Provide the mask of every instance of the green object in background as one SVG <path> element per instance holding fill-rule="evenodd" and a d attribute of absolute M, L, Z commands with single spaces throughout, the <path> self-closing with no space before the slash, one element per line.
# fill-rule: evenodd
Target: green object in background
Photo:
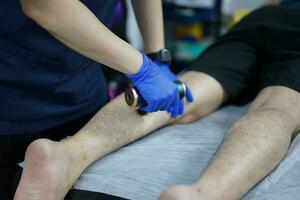
<path fill-rule="evenodd" d="M 175 43 L 174 48 L 174 58 L 177 60 L 188 61 L 192 61 L 196 59 L 208 46 L 208 44 L 204 42 L 195 42 L 183 41 L 179 41 Z"/>

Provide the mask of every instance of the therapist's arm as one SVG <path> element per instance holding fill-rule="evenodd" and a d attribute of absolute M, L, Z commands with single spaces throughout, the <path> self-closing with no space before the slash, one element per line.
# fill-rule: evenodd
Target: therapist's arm
<path fill-rule="evenodd" d="M 108 66 L 118 71 L 129 74 L 137 72 L 143 63 L 143 58 L 139 51 L 136 50 L 127 43 L 115 35 L 100 22 L 96 16 L 82 3 L 78 0 L 20 0 L 21 4 L 25 14 L 45 29 L 64 44 L 82 54 L 98 62 Z"/>
<path fill-rule="evenodd" d="M 165 48 L 164 33 L 163 22 L 162 1 L 160 0 L 132 0 L 132 4 L 134 9 L 138 24 L 141 31 L 144 42 L 145 49 L 144 49 L 146 53 L 151 53 L 156 52 L 164 48 Z"/>

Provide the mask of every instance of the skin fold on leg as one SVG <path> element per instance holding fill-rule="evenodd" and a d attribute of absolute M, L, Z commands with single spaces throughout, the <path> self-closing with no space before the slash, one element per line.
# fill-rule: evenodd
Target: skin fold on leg
<path fill-rule="evenodd" d="M 148 114 L 143 116 L 139 115 L 136 111 L 126 105 L 124 99 L 123 95 L 121 95 L 106 105 L 76 134 L 72 137 L 62 142 L 55 142 L 45 139 L 40 139 L 35 141 L 28 147 L 25 158 L 25 165 L 21 180 L 15 195 L 15 200 L 54 200 L 63 199 L 64 197 L 80 175 L 87 167 L 95 161 L 125 145 L 134 141 L 161 127 L 174 123 L 189 123 L 204 116 L 217 108 L 225 102 L 228 98 L 226 93 L 219 83 L 211 77 L 205 74 L 198 72 L 189 71 L 182 75 L 180 79 L 190 86 L 194 96 L 194 102 L 185 105 L 185 115 L 175 120 L 171 119 L 169 115 L 165 112 L 160 112 Z"/>
<path fill-rule="evenodd" d="M 208 167 L 202 174 L 200 178 L 194 185 L 174 186 L 163 192 L 159 200 L 234 200 L 239 199 L 253 187 L 257 183 L 274 169 L 286 154 L 292 138 L 299 132 L 300 128 L 300 93 L 286 87 L 276 86 L 272 86 L 262 90 L 251 106 L 247 114 L 231 127 L 223 143 L 218 150 Z"/>

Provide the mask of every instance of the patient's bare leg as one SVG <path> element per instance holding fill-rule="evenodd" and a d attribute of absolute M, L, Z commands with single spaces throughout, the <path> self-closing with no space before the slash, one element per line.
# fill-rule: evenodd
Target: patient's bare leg
<path fill-rule="evenodd" d="M 28 147 L 26 154 L 24 171 L 18 188 L 15 196 L 15 200 L 54 200 L 63 199 L 65 195 L 86 167 L 98 159 L 122 146 L 134 141 L 163 126 L 173 122 L 168 114 L 164 112 L 150 114 L 143 116 L 139 115 L 125 104 L 123 96 L 121 95 L 108 104 L 95 115 L 86 126 L 70 139 L 62 142 L 55 142 L 45 139 L 41 139 L 34 142 Z M 199 118 L 214 110 L 222 104 L 227 98 L 225 92 L 218 82 L 209 76 L 198 72 L 187 72 L 180 78 L 189 85 L 194 95 L 195 102 L 187 105 L 185 115 L 177 121 L 183 123 L 190 122 Z"/>
<path fill-rule="evenodd" d="M 209 166 L 196 183 L 192 185 L 175 186 L 164 192 L 161 196 L 160 200 L 231 200 L 239 199 L 257 183 L 274 169 L 277 164 L 281 161 L 287 151 L 292 138 L 300 129 L 300 93 L 288 88 L 276 86 L 265 88 L 258 96 L 250 108 L 248 113 L 236 123 L 234 124 Z"/>

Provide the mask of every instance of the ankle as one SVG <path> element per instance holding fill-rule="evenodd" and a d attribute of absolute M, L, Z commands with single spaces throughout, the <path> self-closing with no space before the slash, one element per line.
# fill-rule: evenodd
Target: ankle
<path fill-rule="evenodd" d="M 228 198 L 224 198 L 224 196 L 218 196 L 214 195 L 217 191 L 218 188 L 212 188 L 209 190 L 205 190 L 195 184 L 190 184 L 192 185 L 179 185 L 173 186 L 169 188 L 161 194 L 159 200 L 171 200 L 169 199 L 176 200 L 224 200 L 224 199 L 228 200 Z"/>
<path fill-rule="evenodd" d="M 81 148 L 76 146 L 73 142 L 68 139 L 57 143 L 59 145 L 62 152 L 63 153 L 65 154 L 69 164 L 73 171 L 80 172 L 80 173 L 84 170 L 85 170 L 88 157 L 85 153 L 85 152 L 81 150 Z"/>
<path fill-rule="evenodd" d="M 195 183 L 193 186 L 196 188 L 197 192 L 203 196 L 205 200 L 224 200 L 224 199 L 228 200 L 230 198 L 226 198 L 225 195 L 227 195 L 223 192 L 222 188 L 213 186 L 211 185 L 205 185 L 201 183 Z"/>

